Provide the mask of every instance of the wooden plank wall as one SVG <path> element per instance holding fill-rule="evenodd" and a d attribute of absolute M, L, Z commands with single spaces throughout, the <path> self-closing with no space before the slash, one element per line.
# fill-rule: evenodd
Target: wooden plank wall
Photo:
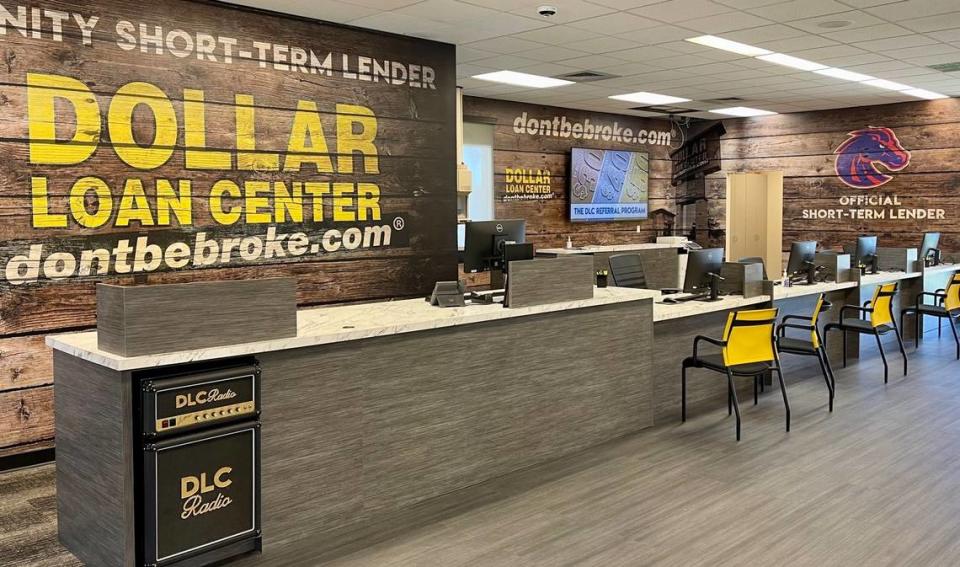
<path fill-rule="evenodd" d="M 158 283 L 287 276 L 298 278 L 297 298 L 301 305 L 425 294 L 436 280 L 452 279 L 456 273 L 455 208 L 455 58 L 453 46 L 210 3 L 181 0 L 42 0 L 23 6 L 26 28 L 9 25 L 0 40 L 0 270 L 35 244 L 43 244 L 46 254 L 115 246 L 118 240 L 146 235 L 164 247 L 174 242 L 192 243 L 200 231 L 215 239 L 265 235 L 271 225 L 280 233 L 305 232 L 314 243 L 330 228 L 344 229 L 364 223 L 331 222 L 334 202 L 328 197 L 323 200 L 324 219 L 259 224 L 240 221 L 226 226 L 212 218 L 209 194 L 215 181 L 228 179 L 243 187 L 247 181 L 374 183 L 379 187 L 383 223 L 401 217 L 404 224 L 387 247 L 244 261 L 234 249 L 228 265 L 174 269 L 164 266 L 152 273 L 79 277 L 14 284 L 0 271 L 0 454 L 52 446 L 53 428 L 51 355 L 42 341 L 45 334 L 95 325 L 95 283 Z M 50 165 L 31 160 L 27 74 L 57 75 L 78 81 L 85 97 L 99 104 L 101 127 L 92 156 L 78 164 Z M 112 146 L 109 111 L 118 89 L 135 81 L 157 86 L 175 111 L 174 124 L 161 120 L 159 128 L 146 104 L 133 110 L 132 129 L 135 144 L 147 146 L 161 128 L 177 127 L 176 139 L 170 159 L 154 169 L 138 169 L 123 162 Z M 319 172 L 311 163 L 296 171 L 240 170 L 237 161 L 237 112 L 244 112 L 235 95 L 253 96 L 256 150 L 260 155 L 279 154 L 280 165 L 290 156 L 289 144 L 296 109 L 315 103 L 328 148 L 304 151 L 329 156 L 338 172 Z M 84 228 L 71 218 L 67 227 L 41 228 L 34 222 L 31 177 L 47 178 L 51 214 L 69 212 L 68 192 L 75 181 L 87 176 L 98 176 L 111 187 L 114 215 L 102 228 Z M 154 206 L 156 179 L 191 180 L 192 221 L 167 226 L 117 225 L 121 190 L 130 178 L 142 179 L 148 203 Z M 366 157 L 353 153 L 354 174 L 338 167 L 337 119 L 356 117 L 355 111 L 339 110 L 337 104 L 360 105 L 375 114 L 379 171 L 366 170 Z M 199 143 L 186 141 L 185 88 L 204 92 L 205 148 L 230 152 L 230 168 L 219 170 L 187 169 L 184 152 Z M 409 74 L 412 64 L 433 69 L 435 89 L 411 81 L 385 82 L 357 70 L 359 56 L 402 64 Z M 330 53 L 333 69 L 329 75 L 288 70 L 281 59 L 295 48 L 314 51 L 321 61 Z M 63 100 L 57 101 L 54 131 L 62 151 L 76 131 L 76 115 Z M 206 37 L 217 41 L 212 60 L 194 51 L 180 57 L 173 53 Z M 149 35 L 162 28 L 164 43 L 160 49 L 139 45 L 140 26 Z M 31 8 L 66 14 L 57 33 L 52 18 L 42 15 L 35 31 Z M 77 16 L 98 21 L 87 35 L 77 24 Z M 272 214 L 276 201 L 270 194 L 262 210 Z M 97 203 L 89 194 L 81 202 L 92 212 Z M 18 6 L 6 1 L 3 6 L 18 18 Z M 139 42 L 133 47 L 119 30 L 124 29 Z M 253 42 L 270 43 L 261 57 Z M 225 45 L 234 39 L 229 63 Z M 34 127 L 45 120 L 34 115 Z"/>
<path fill-rule="evenodd" d="M 523 218 L 527 220 L 527 239 L 539 248 L 563 246 L 570 235 L 575 245 L 596 244 L 616 244 L 653 241 L 659 227 L 654 212 L 661 208 L 675 213 L 675 188 L 670 185 L 671 167 L 669 157 L 670 146 L 597 140 L 577 140 L 570 138 L 514 132 L 514 121 L 525 113 L 528 118 L 547 119 L 564 116 L 568 121 L 583 123 L 588 120 L 595 125 L 610 125 L 615 122 L 636 132 L 640 130 L 670 131 L 669 121 L 583 111 L 472 97 L 464 97 L 464 121 L 479 120 L 495 124 L 494 155 L 495 213 L 497 218 Z M 573 147 L 612 149 L 646 152 L 650 155 L 649 203 L 650 219 L 638 222 L 569 223 L 568 183 L 570 152 Z M 555 198 L 541 201 L 505 201 L 506 168 L 545 169 L 550 170 L 550 182 Z"/>

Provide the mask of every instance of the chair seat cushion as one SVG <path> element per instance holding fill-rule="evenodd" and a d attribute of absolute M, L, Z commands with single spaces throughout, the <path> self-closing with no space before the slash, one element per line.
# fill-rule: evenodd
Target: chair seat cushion
<path fill-rule="evenodd" d="M 685 359 L 684 365 L 690 367 L 701 367 L 724 372 L 728 369 L 724 363 L 722 354 L 700 355 L 696 360 L 692 357 Z M 765 362 L 735 365 L 730 367 L 730 371 L 735 374 L 752 375 L 760 374 L 772 368 L 772 364 Z"/>
<path fill-rule="evenodd" d="M 865 333 L 871 333 L 878 332 L 882 334 L 893 331 L 893 327 L 891 325 L 885 324 L 875 327 L 867 320 L 851 318 L 844 318 L 841 323 L 841 328 L 850 331 Z"/>
<path fill-rule="evenodd" d="M 815 354 L 817 350 L 811 341 L 788 337 L 778 338 L 778 349 L 783 352 L 788 352 L 808 354 Z"/>
<path fill-rule="evenodd" d="M 945 307 L 941 306 L 932 305 L 926 304 L 922 304 L 915 308 L 916 310 L 925 315 L 928 315 L 944 317 L 950 316 Z"/>

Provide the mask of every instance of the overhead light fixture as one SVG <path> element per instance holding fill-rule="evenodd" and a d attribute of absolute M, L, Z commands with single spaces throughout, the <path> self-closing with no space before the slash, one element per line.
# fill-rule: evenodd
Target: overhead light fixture
<path fill-rule="evenodd" d="M 700 36 L 686 39 L 686 41 L 714 48 L 732 52 L 747 56 L 754 57 L 773 53 L 769 50 L 734 41 L 711 35 Z"/>
<path fill-rule="evenodd" d="M 830 68 L 816 70 L 815 73 L 831 77 L 849 81 L 862 82 L 875 79 L 875 77 L 838 68 L 828 67 Z"/>
<path fill-rule="evenodd" d="M 826 65 L 795 57 L 780 53 L 770 53 L 772 54 L 758 56 L 757 59 L 805 71 L 816 71 L 826 69 Z"/>
<path fill-rule="evenodd" d="M 764 116 L 777 114 L 776 112 L 746 107 L 732 107 L 728 108 L 724 108 L 711 110 L 709 112 L 717 114 L 740 117 Z"/>
<path fill-rule="evenodd" d="M 872 86 L 883 89 L 898 91 L 904 91 L 912 89 L 912 87 L 904 84 L 882 79 L 874 79 L 872 80 L 864 81 L 863 84 Z"/>
<path fill-rule="evenodd" d="M 481 80 L 506 84 L 531 88 L 550 88 L 574 84 L 574 82 L 566 80 L 543 76 L 504 70 L 500 71 L 482 74 L 473 76 L 473 78 Z"/>
<path fill-rule="evenodd" d="M 691 99 L 653 93 L 647 92 L 636 92 L 626 94 L 609 96 L 609 98 L 617 100 L 650 105 L 671 104 L 685 102 L 689 102 Z"/>
<path fill-rule="evenodd" d="M 923 89 L 916 88 L 913 88 L 902 91 L 905 94 L 916 97 L 931 100 L 950 98 L 949 96 L 931 91 Z"/>

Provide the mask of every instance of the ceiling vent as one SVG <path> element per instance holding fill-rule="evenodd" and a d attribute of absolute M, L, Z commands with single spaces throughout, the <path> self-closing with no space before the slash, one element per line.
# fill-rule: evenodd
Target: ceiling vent
<path fill-rule="evenodd" d="M 633 107 L 628 110 L 630 110 L 665 114 L 666 115 L 699 112 L 698 110 L 680 107 L 664 105 L 656 105 L 652 106 L 643 106 Z"/>
<path fill-rule="evenodd" d="M 956 62 L 947 63 L 931 65 L 930 64 L 929 68 L 939 71 L 944 72 L 953 72 L 960 71 L 960 61 Z"/>
<path fill-rule="evenodd" d="M 699 102 L 710 104 L 725 104 L 733 102 L 741 102 L 745 100 L 741 97 L 724 97 L 726 98 L 721 98 L 705 100 Z"/>
<path fill-rule="evenodd" d="M 589 70 L 585 70 L 557 76 L 555 78 L 577 82 L 591 82 L 620 77 L 617 75 Z"/>

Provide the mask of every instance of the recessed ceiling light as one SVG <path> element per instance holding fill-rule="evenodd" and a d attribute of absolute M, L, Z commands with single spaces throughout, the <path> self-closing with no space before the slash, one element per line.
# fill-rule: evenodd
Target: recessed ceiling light
<path fill-rule="evenodd" d="M 912 89 L 911 86 L 883 79 L 875 79 L 862 82 L 864 84 L 888 90 L 903 91 Z"/>
<path fill-rule="evenodd" d="M 710 35 L 705 35 L 686 39 L 686 41 L 714 48 L 732 52 L 752 57 L 760 55 L 764 55 L 772 53 L 771 51 L 761 48 Z"/>
<path fill-rule="evenodd" d="M 780 53 L 771 53 L 771 54 L 759 56 L 756 58 L 769 62 L 805 71 L 815 71 L 827 68 L 827 66 L 818 63 L 795 57 Z"/>
<path fill-rule="evenodd" d="M 473 78 L 481 80 L 507 84 L 531 88 L 550 88 L 573 84 L 574 82 L 555 78 L 504 70 L 500 71 L 482 74 L 473 76 Z"/>
<path fill-rule="evenodd" d="M 612 99 L 636 103 L 654 105 L 679 103 L 691 101 L 691 99 L 677 97 L 647 92 L 637 92 L 625 94 L 609 96 Z"/>
<path fill-rule="evenodd" d="M 746 107 L 731 107 L 729 108 L 725 108 L 710 110 L 711 114 L 712 113 L 740 117 L 765 116 L 778 114 L 776 112 Z"/>
<path fill-rule="evenodd" d="M 838 68 L 829 67 L 831 68 L 822 69 L 814 71 L 815 73 L 840 79 L 851 81 L 862 82 L 875 79 L 875 77 Z"/>
<path fill-rule="evenodd" d="M 916 97 L 931 100 L 950 98 L 950 96 L 923 89 L 915 88 L 902 91 L 905 94 Z"/>
<path fill-rule="evenodd" d="M 837 29 L 847 27 L 854 23 L 849 20 L 827 20 L 829 21 L 824 21 L 817 24 L 818 27 L 826 29 Z"/>

